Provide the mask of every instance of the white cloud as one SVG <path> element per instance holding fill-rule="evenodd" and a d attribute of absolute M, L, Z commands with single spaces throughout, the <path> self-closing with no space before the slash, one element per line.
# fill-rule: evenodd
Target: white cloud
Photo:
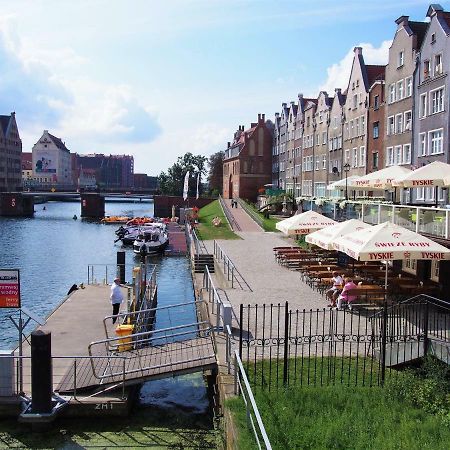
<path fill-rule="evenodd" d="M 352 65 L 354 55 L 353 46 L 340 61 L 327 68 L 327 80 L 319 87 L 318 91 L 326 91 L 331 95 L 333 94 L 335 88 L 340 88 L 344 91 L 347 87 Z M 380 47 L 375 47 L 370 43 L 362 43 L 355 46 L 356 47 L 362 47 L 364 60 L 366 64 L 379 65 L 387 65 L 389 48 L 392 43 L 391 39 L 386 41 L 383 41 Z"/>

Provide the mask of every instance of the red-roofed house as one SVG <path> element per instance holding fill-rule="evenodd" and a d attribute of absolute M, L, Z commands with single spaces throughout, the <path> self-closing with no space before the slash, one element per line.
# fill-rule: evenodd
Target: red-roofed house
<path fill-rule="evenodd" d="M 273 123 L 270 121 L 265 121 L 265 114 L 258 114 L 258 123 L 252 123 L 250 129 L 244 130 L 244 126 L 239 126 L 239 129 L 235 132 L 233 142 L 228 144 L 225 154 L 223 166 L 223 197 L 228 199 L 235 198 L 241 198 L 255 201 L 258 194 L 258 189 L 263 188 L 265 184 L 270 184 L 272 180 L 272 155 Z"/>

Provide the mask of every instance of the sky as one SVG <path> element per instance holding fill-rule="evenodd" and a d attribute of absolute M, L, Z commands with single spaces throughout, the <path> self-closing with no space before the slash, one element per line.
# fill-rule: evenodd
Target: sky
<path fill-rule="evenodd" d="M 29 152 L 45 130 L 63 139 L 71 152 L 81 153 L 130 154 L 134 156 L 136 173 L 158 174 L 169 167 L 186 152 L 208 156 L 225 148 L 240 124 L 247 128 L 263 112 L 271 120 L 283 103 L 297 100 L 298 92 L 315 98 L 321 89 L 333 94 L 336 87 L 346 88 L 355 46 L 361 46 L 367 64 L 386 64 L 390 44 L 396 29 L 395 19 L 406 14 L 412 20 L 424 20 L 430 2 L 415 0 L 295 0 L 76 0 L 0 0 L 0 115 L 15 111 L 24 151 Z M 450 2 L 440 2 L 446 10 L 450 9 Z"/>

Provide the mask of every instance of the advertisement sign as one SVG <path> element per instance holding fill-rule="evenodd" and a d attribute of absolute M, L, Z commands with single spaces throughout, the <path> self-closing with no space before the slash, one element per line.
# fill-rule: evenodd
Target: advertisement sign
<path fill-rule="evenodd" d="M 20 277 L 18 269 L 0 269 L 0 308 L 20 308 Z"/>
<path fill-rule="evenodd" d="M 36 156 L 35 173 L 56 173 L 56 163 L 55 156 L 52 152 L 44 151 L 38 151 Z"/>

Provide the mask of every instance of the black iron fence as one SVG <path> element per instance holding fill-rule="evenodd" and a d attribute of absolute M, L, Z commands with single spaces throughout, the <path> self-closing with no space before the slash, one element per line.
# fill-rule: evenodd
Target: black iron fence
<path fill-rule="evenodd" d="M 378 312 L 327 309 L 307 310 L 291 310 L 288 304 L 240 306 L 239 353 L 252 386 L 270 389 L 289 385 L 327 385 L 339 383 L 349 385 L 383 385 L 387 377 L 395 375 L 397 368 L 420 358 L 425 354 L 432 353 L 444 362 L 450 363 L 450 310 L 447 305 L 433 303 L 427 298 L 420 297 L 411 302 L 390 306 L 386 305 Z"/>

